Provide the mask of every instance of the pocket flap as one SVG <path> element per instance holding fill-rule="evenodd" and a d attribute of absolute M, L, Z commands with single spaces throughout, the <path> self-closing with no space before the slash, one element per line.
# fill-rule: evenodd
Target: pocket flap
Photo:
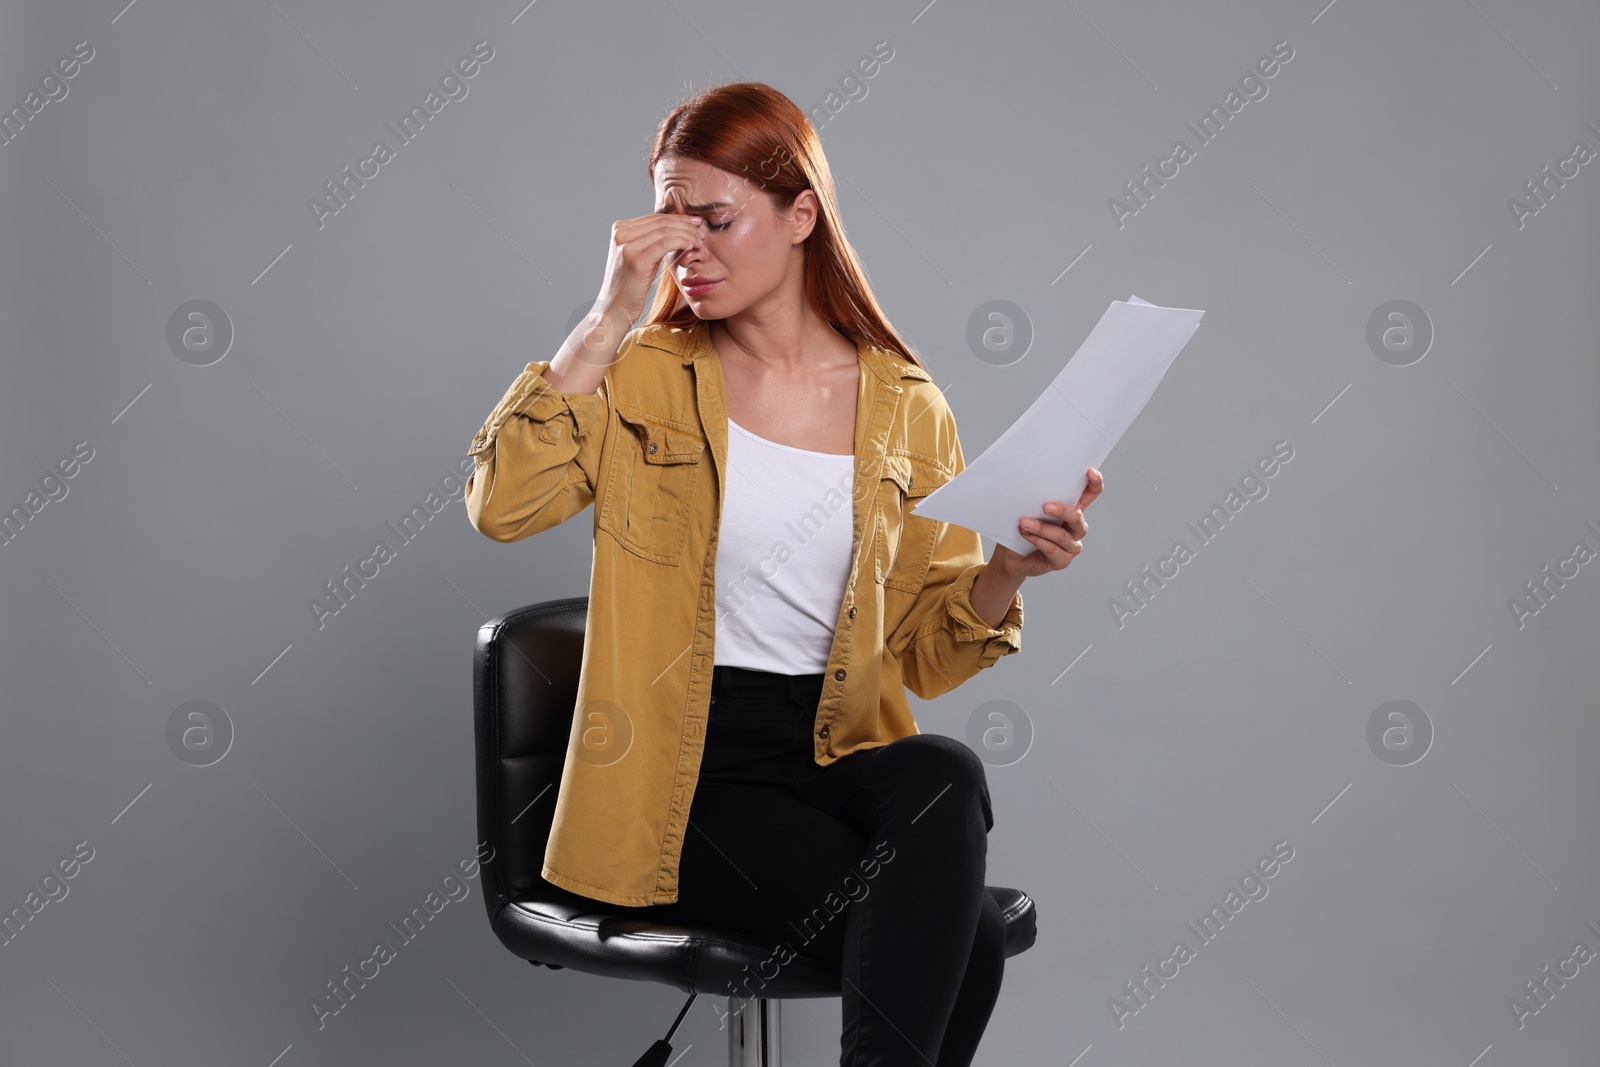
<path fill-rule="evenodd" d="M 617 411 L 619 417 L 640 439 L 644 461 L 653 464 L 674 464 L 698 462 L 706 444 L 705 438 L 695 431 L 653 415 L 625 410 L 619 407 Z"/>
<path fill-rule="evenodd" d="M 913 482 L 913 477 L 910 459 L 902 455 L 889 455 L 884 458 L 881 477 L 894 482 L 901 490 L 903 494 L 909 495 Z"/>
<path fill-rule="evenodd" d="M 949 480 L 949 476 L 939 464 L 920 456 L 912 455 L 887 455 L 884 460 L 882 477 L 894 481 L 908 498 L 921 498 Z"/>

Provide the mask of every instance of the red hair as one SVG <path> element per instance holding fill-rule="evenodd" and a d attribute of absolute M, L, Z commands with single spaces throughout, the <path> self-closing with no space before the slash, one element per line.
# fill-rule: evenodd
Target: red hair
<path fill-rule="evenodd" d="M 838 208 L 832 176 L 815 130 L 805 113 L 784 94 L 763 82 L 739 82 L 713 87 L 674 107 L 660 123 L 649 152 L 647 170 L 653 184 L 657 165 L 664 156 L 695 159 L 742 178 L 766 193 L 778 211 L 788 210 L 800 192 L 810 188 L 818 199 L 818 217 L 804 244 L 804 293 L 814 313 L 842 332 L 898 354 L 925 370 L 926 366 L 888 321 L 846 236 Z M 665 259 L 642 325 L 690 326 L 697 318 L 670 275 Z"/>

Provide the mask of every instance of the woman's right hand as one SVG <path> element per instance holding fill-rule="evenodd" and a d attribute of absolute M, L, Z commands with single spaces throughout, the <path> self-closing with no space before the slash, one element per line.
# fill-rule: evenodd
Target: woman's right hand
<path fill-rule="evenodd" d="M 605 273 L 597 304 L 608 311 L 619 313 L 630 326 L 643 312 L 650 289 L 658 274 L 664 258 L 694 246 L 705 235 L 704 218 L 681 213 L 682 200 L 675 188 L 669 193 L 681 210 L 676 213 L 656 213 L 614 222 Z"/>

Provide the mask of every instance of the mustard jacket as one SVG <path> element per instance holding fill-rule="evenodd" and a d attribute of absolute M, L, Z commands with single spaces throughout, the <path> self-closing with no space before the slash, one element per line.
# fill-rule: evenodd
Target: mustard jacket
<path fill-rule="evenodd" d="M 544 879 L 578 894 L 627 907 L 677 901 L 679 862 L 705 738 L 715 639 L 715 561 L 728 455 L 722 365 L 703 320 L 689 327 L 647 326 L 630 330 L 596 394 L 558 393 L 542 376 L 550 361 L 529 362 L 491 413 L 469 449 L 476 463 L 464 499 L 473 527 L 496 541 L 511 542 L 560 524 L 594 502 L 594 549 L 578 701 L 542 871 Z M 965 466 L 952 411 L 925 371 L 888 350 L 857 340 L 860 371 L 856 413 L 852 559 L 812 736 L 817 765 L 921 731 L 909 710 L 906 687 L 926 700 L 948 692 L 1001 657 L 1020 650 L 1023 600 L 1018 592 L 999 629 L 989 627 L 970 605 L 970 589 L 986 564 L 977 532 L 911 513 L 914 503 Z"/>

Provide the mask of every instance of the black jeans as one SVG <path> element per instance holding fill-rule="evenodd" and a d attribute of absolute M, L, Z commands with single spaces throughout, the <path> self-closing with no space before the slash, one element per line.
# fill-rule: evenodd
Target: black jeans
<path fill-rule="evenodd" d="M 824 961 L 842 975 L 841 1067 L 968 1067 L 999 995 L 1004 969 L 1004 926 L 999 908 L 985 888 L 986 848 L 992 813 L 983 763 L 967 745 L 943 735 L 919 734 L 851 754 L 823 768 L 812 760 L 812 733 L 824 675 L 791 676 L 719 664 L 714 669 L 708 733 L 681 859 L 678 902 L 627 909 L 630 917 L 725 927 Z M 761 996 L 758 976 L 728 992 L 741 997 Z"/>

